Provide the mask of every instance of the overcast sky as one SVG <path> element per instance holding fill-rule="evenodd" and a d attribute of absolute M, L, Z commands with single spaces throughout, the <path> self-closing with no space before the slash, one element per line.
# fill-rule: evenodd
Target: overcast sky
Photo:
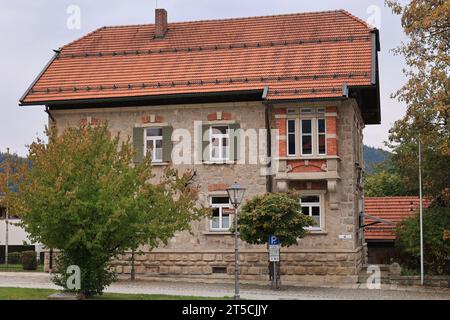
<path fill-rule="evenodd" d="M 101 26 L 154 23 L 154 12 L 156 0 L 98 0 L 94 1 L 82 0 L 17 0 L 0 2 L 0 39 L 2 46 L 0 53 L 0 151 L 5 151 L 7 146 L 13 152 L 23 156 L 27 154 L 26 146 L 38 137 L 44 137 L 43 130 L 48 120 L 43 107 L 38 106 L 18 107 L 19 99 L 53 54 L 52 50 L 72 41 Z M 400 24 L 400 19 L 384 6 L 384 0 L 323 0 L 317 1 L 291 0 L 158 0 L 158 6 L 168 10 L 169 22 L 267 15 L 290 13 L 344 9 L 361 18 L 377 25 L 380 29 L 381 40 L 380 69 L 382 120 L 382 125 L 368 126 L 365 130 L 365 143 L 372 146 L 381 147 L 387 138 L 389 129 L 395 120 L 399 119 L 405 113 L 405 106 L 390 98 L 390 94 L 401 86 L 405 81 L 402 71 L 404 60 L 389 51 L 405 39 Z M 79 28 L 72 22 L 74 10 L 80 9 L 81 24 Z"/>

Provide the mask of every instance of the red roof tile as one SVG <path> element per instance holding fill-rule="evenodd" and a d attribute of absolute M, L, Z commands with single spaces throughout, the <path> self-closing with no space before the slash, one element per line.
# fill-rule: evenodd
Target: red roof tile
<path fill-rule="evenodd" d="M 417 213 L 419 206 L 419 197 L 404 196 L 406 197 L 381 197 L 365 198 L 365 214 L 397 223 Z M 366 240 L 395 240 L 395 225 L 391 225 L 384 223 L 380 223 L 365 228 L 364 231 Z M 375 221 L 367 217 L 363 223 L 367 224 Z M 423 203 L 426 208 L 429 204 L 429 200 L 424 199 Z"/>
<path fill-rule="evenodd" d="M 61 48 L 60 52 L 21 100 L 25 104 L 36 104 L 66 100 L 121 97 L 132 97 L 167 94 L 219 92 L 241 90 L 260 90 L 269 85 L 268 99 L 331 97 L 341 96 L 343 83 L 352 86 L 371 85 L 372 52 L 373 48 L 371 35 L 372 29 L 361 20 L 344 11 L 335 11 L 233 19 L 170 23 L 165 39 L 154 39 L 155 25 L 103 27 Z"/>

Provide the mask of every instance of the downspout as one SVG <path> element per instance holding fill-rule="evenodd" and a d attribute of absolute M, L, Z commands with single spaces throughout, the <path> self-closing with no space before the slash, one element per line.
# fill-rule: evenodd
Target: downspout
<path fill-rule="evenodd" d="M 272 156 L 271 139 L 271 134 L 270 117 L 272 108 L 271 104 L 267 102 L 267 97 L 269 89 L 269 87 L 265 85 L 262 97 L 262 102 L 265 107 L 265 126 L 267 133 L 266 138 L 267 152 L 267 156 L 270 161 L 267 165 L 267 167 L 269 170 L 272 164 L 271 154 Z M 269 192 L 273 192 L 273 185 L 272 176 L 268 173 L 266 176 L 266 191 Z"/>
<path fill-rule="evenodd" d="M 54 124 L 55 122 L 56 124 L 56 120 L 55 119 L 50 112 L 50 110 L 48 106 L 46 106 L 45 109 L 45 111 L 48 115 Z"/>

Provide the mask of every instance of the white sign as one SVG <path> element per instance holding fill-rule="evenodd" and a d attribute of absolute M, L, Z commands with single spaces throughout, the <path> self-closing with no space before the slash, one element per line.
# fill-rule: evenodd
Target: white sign
<path fill-rule="evenodd" d="M 339 239 L 344 240 L 350 240 L 352 239 L 352 235 L 350 234 L 342 234 L 344 235 L 339 235 Z"/>
<path fill-rule="evenodd" d="M 272 262 L 279 262 L 280 260 L 280 245 L 269 245 L 269 261 Z"/>

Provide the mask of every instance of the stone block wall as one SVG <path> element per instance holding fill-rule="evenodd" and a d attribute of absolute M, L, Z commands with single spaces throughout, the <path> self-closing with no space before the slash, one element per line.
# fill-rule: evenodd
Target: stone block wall
<path fill-rule="evenodd" d="M 187 252 L 151 252 L 135 256 L 135 273 L 142 277 L 152 277 L 156 276 L 184 278 L 223 279 L 234 280 L 234 251 Z M 356 267 L 360 258 L 358 252 L 327 252 L 295 251 L 289 250 L 281 253 L 280 271 L 282 276 L 282 281 L 287 283 L 324 282 L 356 282 L 357 278 Z M 253 281 L 262 282 L 269 281 L 269 268 L 268 255 L 267 251 L 244 251 L 240 253 L 240 279 L 246 281 Z M 131 273 L 131 253 L 127 253 L 113 262 L 114 269 L 120 275 L 126 275 Z M 215 268 L 221 268 L 220 272 L 215 273 Z"/>

